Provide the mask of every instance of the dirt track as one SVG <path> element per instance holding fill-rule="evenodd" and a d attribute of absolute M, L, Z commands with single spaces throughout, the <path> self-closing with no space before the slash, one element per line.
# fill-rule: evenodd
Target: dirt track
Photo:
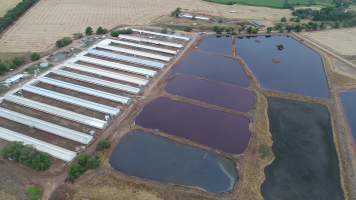
<path fill-rule="evenodd" d="M 96 27 L 101 26 L 112 28 L 118 25 L 141 25 L 148 24 L 153 20 L 163 15 L 167 15 L 178 7 L 201 13 L 232 18 L 267 20 L 277 21 L 283 16 L 289 16 L 290 10 L 285 10 L 237 5 L 229 6 L 209 3 L 199 0 L 172 0 L 167 3 L 168 0 L 129 0 L 104 0 L 100 1 L 94 0 L 86 0 L 84 4 L 79 0 L 41 0 L 1 37 L 0 42 L 0 52 L 17 52 L 40 51 L 45 51 L 51 48 L 56 40 L 65 36 L 70 36 L 74 33 L 84 31 L 85 27 L 90 26 Z M 231 14 L 230 11 L 237 11 Z"/>

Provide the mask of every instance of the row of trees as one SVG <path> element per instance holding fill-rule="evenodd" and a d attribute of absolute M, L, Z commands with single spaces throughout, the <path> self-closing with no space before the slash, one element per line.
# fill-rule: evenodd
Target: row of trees
<path fill-rule="evenodd" d="M 23 57 L 16 57 L 10 60 L 0 60 L 0 75 L 2 75 L 11 70 L 15 69 L 20 66 L 24 64 L 25 62 L 25 58 Z"/>
<path fill-rule="evenodd" d="M 36 3 L 40 0 L 23 0 L 19 3 L 13 8 L 7 11 L 5 15 L 2 17 L 0 17 L 0 33 L 5 30 L 5 29 L 11 25 L 21 16 L 30 8 Z"/>
<path fill-rule="evenodd" d="M 44 171 L 48 169 L 51 165 L 51 161 L 49 155 L 45 153 L 37 151 L 36 149 L 31 146 L 27 145 L 22 144 L 24 143 L 18 142 L 12 142 L 4 147 L 1 151 L 1 156 L 5 159 L 12 160 L 16 162 L 18 162 L 27 166 L 37 171 Z"/>
<path fill-rule="evenodd" d="M 315 22 L 322 22 L 329 26 L 334 27 L 351 27 L 356 26 L 356 12 L 351 10 L 346 6 L 341 6 L 339 7 L 329 7 L 323 8 L 319 10 L 307 9 L 300 9 L 293 11 L 293 15 L 299 17 L 297 18 L 305 19 L 309 19 Z"/>

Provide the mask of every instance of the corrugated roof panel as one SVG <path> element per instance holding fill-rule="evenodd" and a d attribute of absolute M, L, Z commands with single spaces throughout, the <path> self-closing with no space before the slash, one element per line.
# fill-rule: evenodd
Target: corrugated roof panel
<path fill-rule="evenodd" d="M 96 78 L 79 74 L 62 70 L 57 70 L 50 73 L 52 73 L 69 78 L 80 81 L 102 86 L 119 90 L 127 92 L 134 94 L 138 94 L 140 91 L 140 89 L 136 87 L 131 86 L 113 82 Z"/>
<path fill-rule="evenodd" d="M 157 69 L 161 69 L 166 65 L 164 64 L 159 62 L 147 60 L 139 58 L 127 56 L 109 52 L 92 49 L 88 51 L 88 53 L 97 56 L 107 58 L 119 61 L 127 62 L 135 64 L 143 65 L 144 66 L 153 68 Z"/>
<path fill-rule="evenodd" d="M 190 39 L 189 37 L 180 36 L 172 34 L 166 34 L 150 31 L 135 29 L 131 29 L 135 32 L 143 33 L 153 35 L 161 36 L 171 38 L 179 39 L 187 41 L 191 40 Z"/>
<path fill-rule="evenodd" d="M 181 44 L 174 43 L 161 41 L 159 40 L 148 39 L 146 38 L 133 36 L 125 35 L 119 35 L 120 40 L 121 39 L 124 39 L 139 42 L 143 42 L 150 43 L 152 44 L 165 46 L 177 48 L 182 48 L 185 47 Z"/>
<path fill-rule="evenodd" d="M 153 70 L 146 69 L 132 66 L 119 63 L 112 62 L 95 58 L 93 58 L 85 56 L 80 56 L 73 60 L 74 62 L 79 61 L 81 61 L 89 63 L 98 65 L 104 67 L 121 70 L 121 71 L 133 73 L 146 76 L 153 77 L 157 72 Z"/>
<path fill-rule="evenodd" d="M 79 92 L 98 97 L 105 99 L 112 100 L 110 101 L 118 102 L 123 104 L 127 104 L 130 102 L 130 98 L 101 91 L 78 85 L 50 78 L 46 77 L 42 77 L 37 80 L 39 81 L 48 84 L 52 85 L 66 89 L 75 91 Z"/>
<path fill-rule="evenodd" d="M 144 45 L 130 42 L 118 40 L 116 40 L 106 39 L 110 41 L 109 44 L 111 43 L 115 43 L 121 45 L 129 46 L 131 47 L 135 47 L 143 49 L 145 49 L 158 52 L 165 53 L 175 55 L 179 54 L 178 53 L 178 52 L 174 50 L 164 49 L 165 48 L 160 48 L 152 46 Z"/>
<path fill-rule="evenodd" d="M 34 86 L 27 85 L 21 88 L 21 89 L 28 92 L 49 98 L 81 107 L 91 110 L 112 115 L 117 115 L 120 111 L 120 109 L 108 106 L 94 102 L 75 97 L 68 95 L 62 94 L 54 91 L 48 90 Z"/>
<path fill-rule="evenodd" d="M 100 69 L 79 64 L 71 63 L 67 63 L 63 66 L 80 71 L 87 72 L 93 74 L 95 74 L 101 76 L 106 77 L 117 80 L 135 84 L 140 85 L 146 85 L 149 81 L 146 79 L 136 77 L 110 71 L 108 71 Z"/>
<path fill-rule="evenodd" d="M 8 119 L 28 126 L 37 128 L 38 129 L 58 136 L 71 140 L 84 144 L 89 144 L 93 138 L 93 137 L 87 134 L 83 133 L 64 127 L 51 123 L 31 117 L 26 115 L 2 108 L 0 108 L 0 117 Z"/>
<path fill-rule="evenodd" d="M 0 127 L 0 138 L 7 141 L 12 142 L 21 142 L 26 145 L 30 145 L 32 146 L 39 151 L 44 152 L 58 159 L 68 162 L 72 161 L 75 157 L 76 157 L 77 153 L 63 148 L 43 141 L 27 136 L 23 134 L 19 133 Z"/>
<path fill-rule="evenodd" d="M 60 108 L 46 104 L 28 99 L 18 96 L 14 95 L 10 95 L 5 98 L 5 100 L 30 108 L 56 116 L 73 121 L 90 126 L 100 129 L 106 128 L 105 127 L 107 123 L 108 122 L 94 118 L 84 115 L 70 111 Z"/>

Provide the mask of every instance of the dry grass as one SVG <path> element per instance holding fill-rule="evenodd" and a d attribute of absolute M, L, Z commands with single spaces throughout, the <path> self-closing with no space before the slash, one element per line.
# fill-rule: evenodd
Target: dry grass
<path fill-rule="evenodd" d="M 176 8 L 179 7 L 192 11 L 230 18 L 253 19 L 272 21 L 278 20 L 283 16 L 289 15 L 290 11 L 277 9 L 236 5 L 231 6 L 214 4 L 198 0 L 178 0 L 167 2 L 167 0 L 129 0 L 103 0 L 99 1 L 95 0 L 86 0 L 84 4 L 82 0 L 41 0 L 14 25 L 6 32 L 0 40 L 0 52 L 16 52 L 39 51 L 45 51 L 51 48 L 56 40 L 64 36 L 69 36 L 77 32 L 82 32 L 88 26 L 96 27 L 101 26 L 112 28 L 118 25 L 144 25 L 148 24 L 153 20 L 163 15 L 167 15 Z M 236 13 L 230 13 L 230 11 L 236 11 Z"/>
<path fill-rule="evenodd" d="M 20 1 L 21 0 L 0 0 L 0 17 L 2 17 L 6 12 L 8 10 L 16 6 Z"/>
<path fill-rule="evenodd" d="M 303 35 L 317 42 L 330 49 L 339 54 L 344 55 L 356 55 L 356 38 L 355 36 L 356 32 L 356 28 L 351 28 L 347 29 L 339 29 L 323 31 L 304 33 Z"/>

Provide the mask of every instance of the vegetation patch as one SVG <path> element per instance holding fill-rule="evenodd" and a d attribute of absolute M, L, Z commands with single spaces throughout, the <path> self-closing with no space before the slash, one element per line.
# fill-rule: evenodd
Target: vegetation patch
<path fill-rule="evenodd" d="M 42 194 L 42 189 L 40 187 L 36 186 L 32 186 L 28 187 L 26 191 L 26 195 L 29 199 L 34 200 L 39 200 L 41 198 Z"/>
<path fill-rule="evenodd" d="M 45 153 L 37 151 L 36 149 L 31 146 L 27 145 L 22 144 L 24 143 L 18 142 L 13 142 L 11 143 L 10 143 L 1 150 L 1 155 L 4 159 L 11 160 L 18 162 L 31 168 L 34 170 L 39 171 L 44 171 L 48 169 L 51 165 L 51 161 L 49 155 Z"/>
<path fill-rule="evenodd" d="M 97 156 L 93 156 L 82 154 L 83 155 L 79 155 L 78 157 L 70 167 L 69 173 L 68 176 L 68 180 L 73 182 L 76 179 L 86 172 L 87 170 L 91 169 L 95 169 L 99 167 L 100 165 L 100 158 Z"/>

